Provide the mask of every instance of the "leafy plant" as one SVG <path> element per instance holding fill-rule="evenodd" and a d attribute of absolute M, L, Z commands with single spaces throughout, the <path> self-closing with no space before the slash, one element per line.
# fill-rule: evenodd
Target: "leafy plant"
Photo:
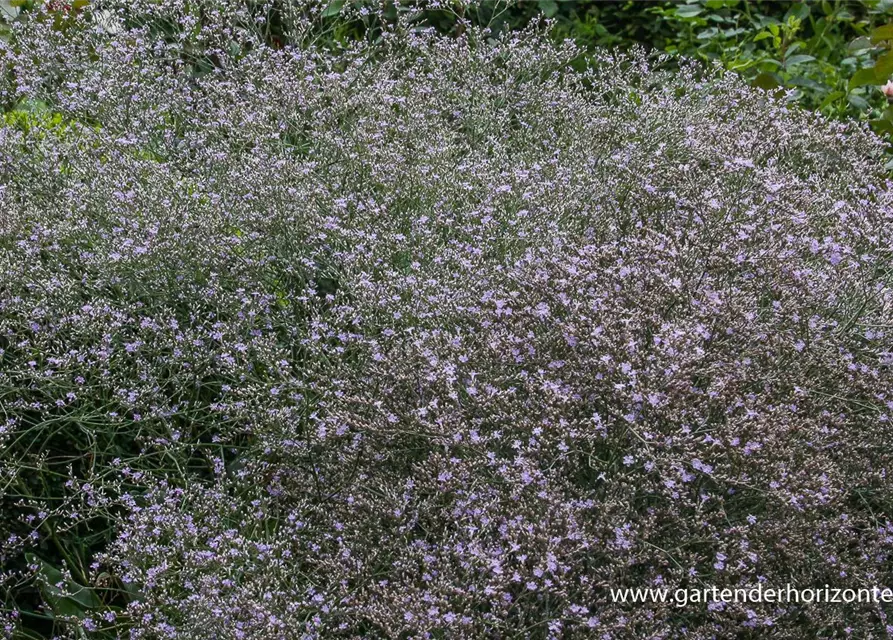
<path fill-rule="evenodd" d="M 636 23 L 649 19 L 660 25 L 658 32 L 635 33 L 634 39 L 662 50 L 719 62 L 726 68 L 744 75 L 764 89 L 785 89 L 788 99 L 832 117 L 870 119 L 884 109 L 884 98 L 873 86 L 885 84 L 893 68 L 893 61 L 879 36 L 893 16 L 889 2 L 856 3 L 840 1 L 778 3 L 729 0 L 689 0 L 677 3 L 665 2 L 650 6 L 638 5 L 639 14 L 626 17 Z M 607 23 L 612 8 L 597 8 L 577 2 L 560 24 L 560 32 L 586 42 L 593 30 L 589 23 L 593 15 Z M 603 35 L 594 42 L 616 44 L 631 40 Z"/>

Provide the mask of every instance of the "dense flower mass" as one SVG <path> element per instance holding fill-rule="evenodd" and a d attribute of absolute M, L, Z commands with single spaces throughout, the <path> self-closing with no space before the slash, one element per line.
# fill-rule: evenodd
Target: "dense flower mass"
<path fill-rule="evenodd" d="M 264 37 L 272 12 L 264 2 L 141 0 L 92 9 L 33 13 L 0 46 L 0 99 L 19 106 L 0 128 L 0 550 L 7 631 L 25 627 L 63 638 L 576 638 L 887 637 L 893 630 L 890 604 L 714 604 L 680 608 L 661 603 L 611 603 L 607 590 L 620 587 L 893 586 L 893 376 L 893 195 L 883 182 L 879 142 L 870 133 L 787 108 L 736 78 L 679 61 L 600 53 L 591 58 L 530 31 L 496 39 L 476 27 L 448 37 L 398 23 L 334 50 L 316 44 L 320 7 L 296 5 L 275 14 L 286 39 Z"/>

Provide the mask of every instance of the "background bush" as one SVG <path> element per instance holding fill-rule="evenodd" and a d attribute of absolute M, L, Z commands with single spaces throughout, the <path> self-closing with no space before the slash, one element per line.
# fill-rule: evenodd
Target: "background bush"
<path fill-rule="evenodd" d="M 640 42 L 662 50 L 721 62 L 724 68 L 740 73 L 758 87 L 786 89 L 786 99 L 834 118 L 870 119 L 876 131 L 888 134 L 891 129 L 891 112 L 876 87 L 887 82 L 893 72 L 893 56 L 889 52 L 889 40 L 893 34 L 885 27 L 893 15 L 890 2 L 739 2 L 735 0 L 696 0 L 684 3 L 656 3 L 653 7 L 641 3 L 580 5 L 574 8 L 565 3 L 544 6 L 544 12 L 560 14 L 558 32 L 575 38 L 580 42 L 622 46 L 629 42 Z"/>
<path fill-rule="evenodd" d="M 876 132 L 887 135 L 893 132 L 893 113 L 878 88 L 893 77 L 893 53 L 889 52 L 893 33 L 893 4 L 888 0 L 755 1 L 733 0 L 685 0 L 654 2 L 567 0 L 544 0 L 518 3 L 501 0 L 485 0 L 473 3 L 446 3 L 434 6 L 413 2 L 385 3 L 382 19 L 393 20 L 398 15 L 409 16 L 416 25 L 431 25 L 446 33 L 455 31 L 459 16 L 491 29 L 494 34 L 524 26 L 544 18 L 553 19 L 553 37 L 569 37 L 588 50 L 600 46 L 627 48 L 636 44 L 655 50 L 721 62 L 724 68 L 742 75 L 757 86 L 778 90 L 786 99 L 836 119 L 870 120 Z M 328 24 L 315 35 L 329 42 L 340 42 L 367 32 L 376 2 L 334 0 L 320 5 Z M 2 0 L 0 12 L 8 21 L 20 18 L 43 3 L 32 0 Z M 267 26 L 266 38 L 274 46 L 285 40 L 288 27 L 276 14 Z M 60 16 L 89 7 L 92 0 L 68 0 L 48 3 Z M 366 15 L 345 19 L 343 8 L 365 8 Z"/>

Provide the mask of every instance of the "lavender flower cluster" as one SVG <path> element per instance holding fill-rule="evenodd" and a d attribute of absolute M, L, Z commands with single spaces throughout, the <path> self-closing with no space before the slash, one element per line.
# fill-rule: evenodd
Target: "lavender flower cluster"
<path fill-rule="evenodd" d="M 893 195 L 883 177 L 879 141 L 865 130 L 786 107 L 734 77 L 685 62 L 600 52 L 589 58 L 532 30 L 497 38 L 475 26 L 449 37 L 397 23 L 375 37 L 330 48 L 315 39 L 323 6 L 212 0 L 137 0 L 21 19 L 0 49 L 0 99 L 34 108 L 0 127 L 0 554 L 9 634 L 29 621 L 9 604 L 38 589 L 58 637 L 210 638 L 571 638 L 892 637 L 890 605 L 714 604 L 682 609 L 659 603 L 612 603 L 608 588 L 782 585 L 893 586 L 893 287 Z M 274 8 L 289 37 L 283 47 L 263 37 Z M 63 559 L 55 585 L 39 562 L 62 549 Z"/>

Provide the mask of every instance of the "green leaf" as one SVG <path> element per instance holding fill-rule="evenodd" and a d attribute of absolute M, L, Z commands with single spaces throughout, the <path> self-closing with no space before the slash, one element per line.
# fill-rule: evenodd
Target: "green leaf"
<path fill-rule="evenodd" d="M 762 72 L 755 77 L 752 82 L 752 85 L 759 88 L 769 90 L 782 86 L 777 77 L 773 74 L 765 72 Z"/>
<path fill-rule="evenodd" d="M 847 46 L 848 51 L 852 52 L 857 51 L 868 49 L 872 46 L 871 40 L 868 37 L 862 36 L 856 38 L 850 42 Z"/>
<path fill-rule="evenodd" d="M 786 82 L 790 86 L 806 87 L 818 91 L 827 91 L 827 87 L 810 78 L 803 76 L 793 76 Z"/>
<path fill-rule="evenodd" d="M 848 96 L 848 100 L 851 105 L 860 111 L 868 109 L 870 106 L 867 100 L 866 101 L 863 97 L 856 94 L 851 94 Z"/>
<path fill-rule="evenodd" d="M 813 61 L 816 59 L 814 56 L 803 54 L 799 54 L 797 55 L 793 55 L 785 60 L 785 68 L 804 63 Z"/>
<path fill-rule="evenodd" d="M 826 96 L 821 104 L 820 108 L 824 108 L 831 104 L 835 101 L 845 97 L 846 93 L 842 91 L 835 91 Z"/>
<path fill-rule="evenodd" d="M 69 588 L 66 597 L 76 602 L 86 609 L 91 609 L 100 607 L 102 603 L 97 596 L 93 589 L 69 581 Z"/>
<path fill-rule="evenodd" d="M 876 76 L 879 85 L 887 80 L 893 72 L 893 51 L 890 51 L 881 56 L 876 60 L 874 68 Z"/>
<path fill-rule="evenodd" d="M 63 581 L 64 578 L 62 572 L 45 561 L 33 553 L 25 553 L 25 557 L 28 563 L 36 565 L 39 567 L 38 574 L 53 584 Z"/>
<path fill-rule="evenodd" d="M 26 558 L 29 563 L 38 565 L 38 588 L 44 600 L 56 616 L 71 616 L 84 617 L 86 610 L 100 607 L 102 603 L 91 588 L 79 584 L 70 579 L 66 581 L 62 571 L 32 553 L 27 553 Z M 59 587 L 60 582 L 64 585 L 64 589 Z"/>
<path fill-rule="evenodd" d="M 872 128 L 876 133 L 881 134 L 893 134 L 893 123 L 885 119 L 877 119 L 869 121 Z"/>
<path fill-rule="evenodd" d="M 18 16 L 20 9 L 7 0 L 0 0 L 0 18 L 4 18 L 0 23 L 6 26 L 6 21 L 10 21 L 14 19 Z"/>
<path fill-rule="evenodd" d="M 848 83 L 848 90 L 851 91 L 856 88 L 865 86 L 878 84 L 874 68 L 866 68 L 857 70 L 850 79 Z"/>
<path fill-rule="evenodd" d="M 804 2 L 802 3 L 793 3 L 785 15 L 785 21 L 789 22 L 790 18 L 794 17 L 804 21 L 809 16 L 810 10 L 810 5 Z"/>
<path fill-rule="evenodd" d="M 675 14 L 681 18 L 692 18 L 697 16 L 703 12 L 704 8 L 698 5 L 684 5 L 676 8 Z"/>
<path fill-rule="evenodd" d="M 729 69 L 733 71 L 738 71 L 749 68 L 756 64 L 754 60 L 744 59 L 730 63 L 728 66 Z"/>
<path fill-rule="evenodd" d="M 16 105 L 15 110 L 37 115 L 46 113 L 50 111 L 49 107 L 45 102 L 38 100 L 32 100 L 28 99 L 20 102 Z"/>
<path fill-rule="evenodd" d="M 753 38 L 753 42 L 756 42 L 773 37 L 772 33 L 771 33 L 767 31 L 763 31 L 758 34 Z"/>
<path fill-rule="evenodd" d="M 332 0 L 326 7 L 323 11 L 321 15 L 324 18 L 329 17 L 333 17 L 339 15 L 345 3 L 345 0 Z"/>
<path fill-rule="evenodd" d="M 893 39 L 893 24 L 888 24 L 876 28 L 871 33 L 871 42 L 874 43 Z"/>
<path fill-rule="evenodd" d="M 549 18 L 554 17 L 558 13 L 559 9 L 558 3 L 554 0 L 540 0 L 539 5 L 540 10 L 545 16 Z"/>
<path fill-rule="evenodd" d="M 140 601 L 144 600 L 144 596 L 142 593 L 138 584 L 133 582 L 126 582 L 122 581 L 122 585 L 133 601 Z"/>

